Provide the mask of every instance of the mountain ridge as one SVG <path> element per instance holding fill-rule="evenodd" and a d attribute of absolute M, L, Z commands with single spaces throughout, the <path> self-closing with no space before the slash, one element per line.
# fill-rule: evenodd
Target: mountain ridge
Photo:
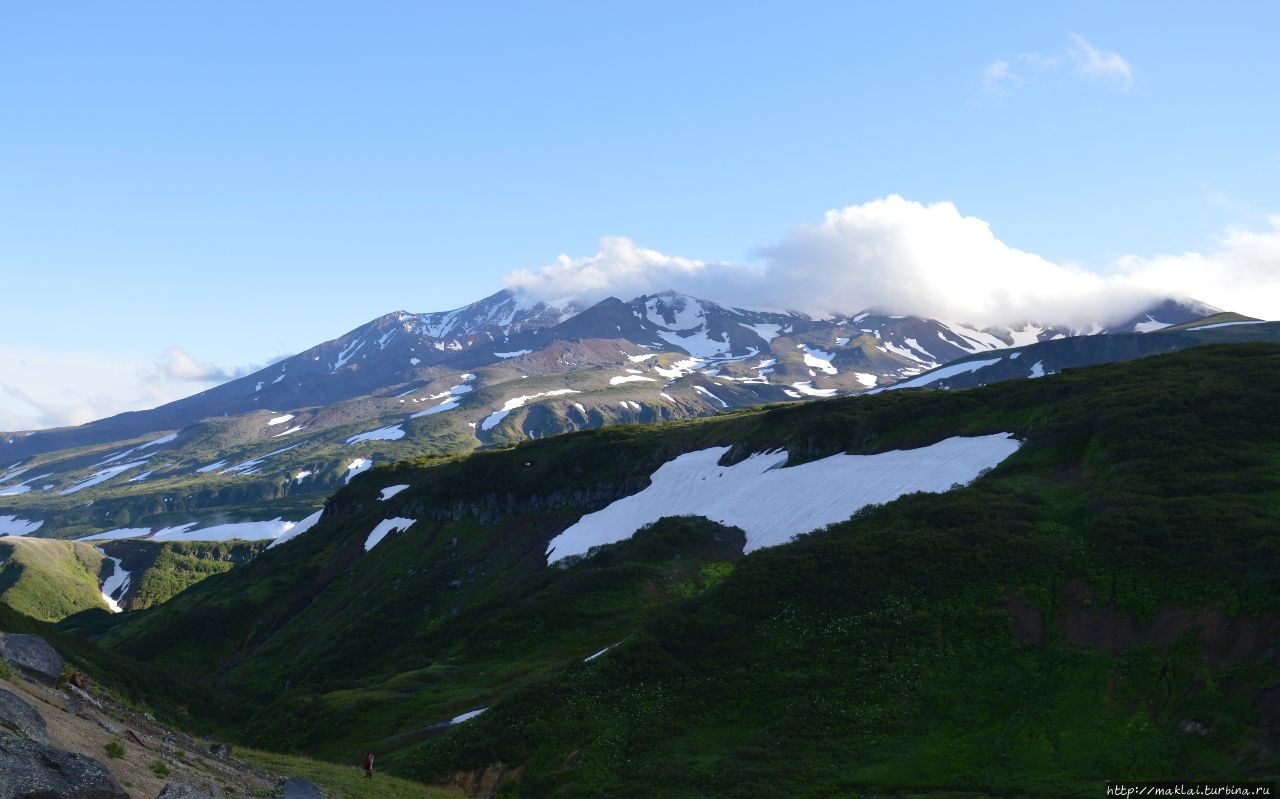
<path fill-rule="evenodd" d="M 580 309 L 571 302 L 547 304 L 505 290 L 461 309 L 423 314 L 393 312 L 272 366 L 176 403 L 72 428 L 2 439 L 0 463 L 13 464 L 0 475 L 0 533 L 30 531 L 49 537 L 179 534 L 191 540 L 202 529 L 239 521 L 278 533 L 317 511 L 326 497 L 366 467 L 420 455 L 501 446 L 525 439 L 607 425 L 678 420 L 762 404 L 863 393 L 920 377 L 936 366 L 1033 343 L 1063 342 L 1071 331 L 1035 325 L 983 330 L 921 318 L 863 312 L 817 320 L 795 312 L 735 308 L 669 291 L 623 300 L 609 298 Z M 1194 318 L 1204 307 L 1167 300 L 1119 326 L 1145 330 Z M 1120 346 L 1123 337 L 1154 334 L 1100 332 L 1100 342 L 1083 348 L 1094 362 L 1167 349 L 1152 342 Z M 1189 334 L 1177 344 L 1190 346 L 1243 328 Z"/>

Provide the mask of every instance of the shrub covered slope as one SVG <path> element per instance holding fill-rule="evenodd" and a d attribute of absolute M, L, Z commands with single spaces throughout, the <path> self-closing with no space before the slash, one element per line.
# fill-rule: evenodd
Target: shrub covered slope
<path fill-rule="evenodd" d="M 397 772 L 435 782 L 523 767 L 505 789 L 520 796 L 850 796 L 869 791 L 974 791 L 1007 795 L 1098 795 L 1105 779 L 1273 777 L 1280 738 L 1280 666 L 1272 643 L 1280 633 L 1280 350 L 1268 345 L 1212 347 L 970 391 L 912 392 L 761 409 L 655 428 L 621 427 L 530 442 L 510 449 L 375 469 L 332 498 L 319 526 L 240 569 L 211 577 L 163 606 L 122 618 L 76 620 L 110 647 L 157 665 L 198 674 L 223 697 L 222 723 L 251 742 L 345 759 L 370 746 Z M 729 460 L 785 446 L 793 464 L 840 452 L 876 452 L 995 432 L 1014 432 L 1026 443 L 982 480 L 945 494 L 908 496 L 782 546 L 739 557 L 742 533 L 702 520 L 670 520 L 565 568 L 545 568 L 545 544 L 582 514 L 643 488 L 654 468 L 686 451 L 731 444 Z M 365 538 L 379 521 L 397 516 L 416 522 L 365 552 Z M 441 723 L 482 706 L 488 711 L 454 726 Z M 402 483 L 411 486 L 383 502 L 380 489 Z"/>

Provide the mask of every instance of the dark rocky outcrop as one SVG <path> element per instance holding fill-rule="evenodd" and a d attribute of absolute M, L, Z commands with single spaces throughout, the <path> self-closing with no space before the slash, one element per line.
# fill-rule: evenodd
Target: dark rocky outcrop
<path fill-rule="evenodd" d="M 46 723 L 36 710 L 24 700 L 8 690 L 0 689 L 0 727 L 6 728 L 44 745 L 48 745 L 48 735 Z"/>
<path fill-rule="evenodd" d="M 36 742 L 7 735 L 0 735 L 0 798 L 9 799 L 131 799 L 102 763 L 85 755 L 54 749 Z"/>
<path fill-rule="evenodd" d="M 56 684 L 64 666 L 64 659 L 43 639 L 34 635 L 24 634 L 0 633 L 0 656 L 28 676 L 51 685 Z"/>
<path fill-rule="evenodd" d="M 223 799 L 224 793 L 215 785 L 211 784 L 203 789 L 186 783 L 168 782 L 155 799 Z"/>

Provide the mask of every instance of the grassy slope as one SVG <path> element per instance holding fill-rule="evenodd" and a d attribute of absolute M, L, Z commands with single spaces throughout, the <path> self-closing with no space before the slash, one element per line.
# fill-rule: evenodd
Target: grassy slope
<path fill-rule="evenodd" d="M 115 623 L 105 640 L 126 652 L 203 675 L 257 705 L 241 732 L 263 742 L 291 741 L 343 759 L 371 741 L 495 702 L 489 713 L 404 751 L 416 738 L 386 741 L 392 766 L 429 780 L 501 762 L 526 764 L 521 790 L 530 795 L 653 792 L 675 795 L 748 795 L 761 790 L 832 795 L 868 787 L 1088 793 L 1105 777 L 1258 774 L 1268 722 L 1250 709 L 1262 687 L 1280 683 L 1274 664 L 1253 657 L 1212 663 L 1193 634 L 1157 645 L 1139 635 L 1123 644 L 1073 639 L 1081 607 L 1112 607 L 1138 628 L 1172 604 L 1240 619 L 1277 605 L 1277 349 L 1255 346 L 1207 349 L 975 391 L 887 396 L 781 407 L 650 429 L 621 428 L 524 444 L 510 451 L 429 460 L 369 474 L 330 502 L 331 516 L 311 533 L 233 573 L 212 578 L 158 611 Z M 591 559 L 563 572 L 539 569 L 544 542 L 584 511 L 640 486 L 657 465 L 682 451 L 736 443 L 735 456 L 785 445 L 797 461 L 841 451 L 876 451 L 1001 430 L 1017 430 L 1028 442 L 1017 456 L 971 488 L 939 496 L 906 498 L 787 547 L 755 553 L 731 570 L 722 552 L 706 551 L 708 529 L 676 530 L 647 562 L 642 539 L 624 544 L 617 559 Z M 1040 645 L 1018 645 L 1011 630 L 1008 590 L 1035 606 L 1046 626 Z M 362 538 L 377 520 L 392 514 L 422 521 L 363 555 Z M 1179 735 L 1176 725 L 1188 718 L 1209 718 L 1209 737 Z M 414 486 L 387 504 L 375 501 L 378 487 L 404 481 Z M 586 666 L 581 656 L 624 638 L 626 643 Z M 1091 605 L 1068 602 L 1076 582 L 1092 591 Z M 687 547 L 695 564 L 674 578 L 670 570 Z"/>
<path fill-rule="evenodd" d="M 643 632 L 595 663 L 570 668 L 555 680 L 519 692 L 466 726 L 400 756 L 406 773 L 428 778 L 444 769 L 502 761 L 527 765 L 514 794 L 534 796 L 838 796 L 873 791 L 969 791 L 999 795 L 1098 795 L 1105 779 L 1275 778 L 1276 713 L 1263 708 L 1280 680 L 1274 655 L 1241 642 L 1275 627 L 1280 600 L 1280 417 L 1280 352 L 1273 348 L 1210 350 L 1143 362 L 1140 368 L 1091 370 L 1004 391 L 1005 396 L 1054 391 L 1053 417 L 1030 427 L 1024 450 L 973 487 L 944 495 L 908 497 L 788 546 L 752 554 L 715 590 L 655 613 Z M 1018 643 L 1009 607 L 1010 591 L 1029 600 L 1046 624 L 1041 642 Z M 1175 608 L 1189 609 L 1206 627 L 1225 619 L 1225 644 L 1208 643 L 1194 628 L 1167 623 Z M 1179 729 L 1189 719 L 1206 725 L 1206 737 Z M 1091 589 L 1085 600 L 1071 599 L 1080 583 Z"/>
<path fill-rule="evenodd" d="M 98 576 L 104 556 L 89 545 L 50 540 L 7 537 L 0 541 L 0 602 L 32 618 L 47 621 L 56 621 L 81 611 L 107 607 L 99 590 Z"/>

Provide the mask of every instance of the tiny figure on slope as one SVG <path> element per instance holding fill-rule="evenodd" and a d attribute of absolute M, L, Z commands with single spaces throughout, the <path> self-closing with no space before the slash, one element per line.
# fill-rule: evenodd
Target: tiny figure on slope
<path fill-rule="evenodd" d="M 363 766 L 366 778 L 370 778 L 373 776 L 374 762 L 374 754 L 371 752 L 365 755 L 363 762 Z"/>

